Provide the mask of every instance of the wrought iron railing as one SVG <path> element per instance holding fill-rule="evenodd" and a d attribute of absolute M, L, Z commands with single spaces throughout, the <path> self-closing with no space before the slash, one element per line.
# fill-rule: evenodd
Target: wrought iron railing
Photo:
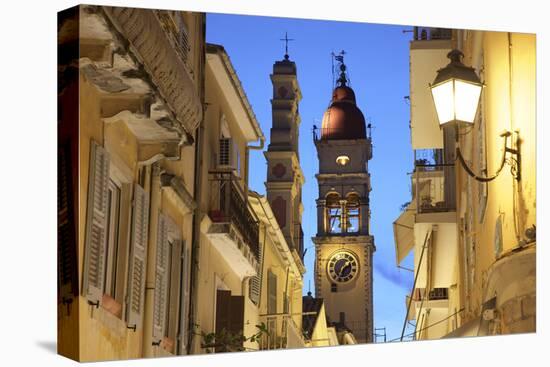
<path fill-rule="evenodd" d="M 434 288 L 429 292 L 428 296 L 428 300 L 444 300 L 448 299 L 448 288 Z"/>
<path fill-rule="evenodd" d="M 413 184 L 414 194 L 417 206 L 417 213 L 447 212 L 455 210 L 456 206 L 455 193 L 454 164 L 416 164 L 413 179 Z"/>
<path fill-rule="evenodd" d="M 419 27 L 414 27 L 414 40 L 452 40 L 452 29 L 442 28 Z"/>
<path fill-rule="evenodd" d="M 256 217 L 252 214 L 253 210 L 248 202 L 244 200 L 244 195 L 243 191 L 239 186 L 232 171 L 210 171 L 212 184 L 211 195 L 211 200 L 209 212 L 210 219 L 215 223 L 228 223 L 235 226 L 235 227 L 258 261 L 259 259 L 259 223 Z"/>
<path fill-rule="evenodd" d="M 350 132 L 349 128 L 314 128 L 313 133 L 313 137 L 314 141 L 330 138 L 331 139 L 359 139 L 357 132 Z M 368 136 L 365 130 L 365 135 L 360 138 L 366 139 L 370 138 L 370 133 Z"/>
<path fill-rule="evenodd" d="M 187 71 L 191 73 L 189 55 L 191 50 L 188 32 L 183 21 L 178 22 L 174 19 L 174 15 L 170 14 L 170 12 L 163 10 L 156 10 L 155 13 L 174 48 L 174 50 L 178 53 L 188 69 Z M 177 16 L 182 16 L 178 14 Z"/>
<path fill-rule="evenodd" d="M 419 302 L 423 299 L 431 301 L 440 300 L 447 300 L 448 298 L 448 288 L 434 288 L 430 291 L 428 292 L 428 296 L 429 297 L 425 298 L 426 293 L 426 289 L 424 288 L 416 288 L 413 294 L 413 301 Z"/>

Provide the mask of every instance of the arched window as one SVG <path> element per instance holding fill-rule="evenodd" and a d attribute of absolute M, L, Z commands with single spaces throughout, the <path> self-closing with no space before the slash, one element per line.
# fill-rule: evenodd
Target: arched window
<path fill-rule="evenodd" d="M 346 232 L 350 233 L 354 233 L 359 232 L 360 226 L 360 203 L 359 196 L 355 193 L 351 193 L 346 197 L 345 210 L 346 228 Z"/>
<path fill-rule="evenodd" d="M 342 208 L 339 195 L 336 193 L 329 193 L 326 197 L 326 204 L 327 232 L 330 233 L 342 233 Z"/>

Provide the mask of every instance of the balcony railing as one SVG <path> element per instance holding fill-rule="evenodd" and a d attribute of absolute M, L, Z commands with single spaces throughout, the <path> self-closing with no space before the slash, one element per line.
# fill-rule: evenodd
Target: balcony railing
<path fill-rule="evenodd" d="M 244 194 L 237 182 L 233 172 L 229 171 L 220 170 L 218 171 L 210 171 L 211 179 L 211 200 L 209 212 L 209 216 L 213 223 L 220 224 L 229 224 L 235 227 L 246 244 L 257 260 L 259 260 L 259 223 L 256 217 L 252 214 L 253 210 L 249 204 L 244 200 Z"/>
<path fill-rule="evenodd" d="M 265 350 L 279 349 L 296 348 L 303 347 L 305 344 L 303 336 L 301 331 L 292 318 L 291 314 L 277 314 L 275 315 L 263 316 L 261 321 L 266 323 L 268 333 L 263 335 L 260 341 L 260 349 Z"/>
<path fill-rule="evenodd" d="M 188 32 L 182 20 L 178 22 L 173 17 L 181 17 L 181 14 L 173 15 L 168 11 L 162 10 L 156 10 L 155 13 L 174 48 L 174 50 L 178 53 L 188 69 L 187 71 L 193 74 L 192 70 L 189 66 L 190 62 L 189 57 L 190 50 L 191 50 Z"/>
<path fill-rule="evenodd" d="M 314 127 L 313 134 L 313 140 L 316 141 L 326 139 L 357 139 L 361 135 L 359 131 L 350 131 L 349 128 L 320 128 Z M 370 124 L 365 133 L 364 139 L 370 139 Z"/>
<path fill-rule="evenodd" d="M 426 289 L 424 288 L 416 288 L 413 294 L 413 301 L 418 302 L 422 301 L 423 297 L 425 301 L 429 301 L 446 300 L 448 299 L 448 288 L 434 288 L 428 293 L 428 297 L 425 299 Z"/>
<path fill-rule="evenodd" d="M 454 211 L 456 207 L 455 193 L 454 164 L 416 164 L 413 179 L 413 187 L 418 213 L 428 213 L 447 212 Z"/>
<path fill-rule="evenodd" d="M 414 27 L 414 41 L 423 40 L 452 40 L 452 29 L 442 28 L 418 27 Z"/>

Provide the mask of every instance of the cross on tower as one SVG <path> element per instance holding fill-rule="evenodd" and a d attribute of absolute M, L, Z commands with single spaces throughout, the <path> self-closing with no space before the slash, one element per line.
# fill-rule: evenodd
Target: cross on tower
<path fill-rule="evenodd" d="M 286 31 L 285 33 L 285 37 L 284 39 L 280 39 L 281 41 L 285 41 L 285 54 L 284 56 L 287 61 L 289 59 L 288 50 L 288 43 L 289 41 L 293 41 L 295 39 L 289 39 Z"/>

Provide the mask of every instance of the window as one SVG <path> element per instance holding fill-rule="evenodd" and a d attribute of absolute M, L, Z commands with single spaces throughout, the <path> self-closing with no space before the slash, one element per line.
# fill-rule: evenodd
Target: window
<path fill-rule="evenodd" d="M 117 269 L 118 247 L 119 240 L 118 236 L 119 232 L 120 204 L 121 189 L 110 179 L 108 184 L 107 207 L 107 232 L 106 265 L 105 263 L 106 273 L 104 287 L 104 293 L 112 297 L 116 297 L 117 277 Z"/>
<path fill-rule="evenodd" d="M 242 172 L 241 161 L 241 153 L 237 141 L 233 139 L 230 131 L 228 123 L 223 113 L 220 119 L 220 135 L 218 151 L 219 155 L 219 166 L 227 168 L 232 168 L 236 174 L 236 175 L 240 177 Z"/>
<path fill-rule="evenodd" d="M 268 294 L 268 308 L 267 312 L 269 315 L 276 314 L 277 312 L 277 276 L 270 269 L 268 272 L 268 288 L 267 286 Z"/>
<path fill-rule="evenodd" d="M 338 193 L 329 193 L 326 198 L 326 202 L 327 232 L 332 233 L 357 233 L 360 229 L 360 202 L 359 197 L 356 193 L 352 193 L 347 196 L 347 200 L 340 200 Z"/>
<path fill-rule="evenodd" d="M 443 300 L 448 299 L 448 288 L 434 288 L 429 292 L 428 297 L 428 299 L 431 300 Z"/>
<path fill-rule="evenodd" d="M 326 211 L 328 228 L 327 232 L 332 233 L 342 233 L 341 217 L 342 213 L 340 199 L 338 194 L 334 193 L 330 193 L 326 198 Z"/>
<path fill-rule="evenodd" d="M 336 293 L 338 290 L 337 284 L 335 283 L 331 283 L 331 291 L 332 293 Z"/>
<path fill-rule="evenodd" d="M 148 210 L 147 194 L 138 185 L 134 185 L 134 207 L 132 211 L 131 185 L 123 179 L 117 168 L 110 164 L 109 152 L 96 143 L 92 141 L 90 152 L 86 229 L 84 263 L 84 280 L 83 293 L 87 298 L 90 305 L 102 308 L 122 319 L 126 294 L 129 301 L 126 305 L 126 316 L 130 327 L 141 325 L 144 285 L 144 259 L 147 240 Z M 126 273 L 129 284 L 125 288 Z M 130 224 L 130 212 L 132 212 L 132 221 Z"/>
<path fill-rule="evenodd" d="M 169 352 L 175 354 L 182 350 L 182 328 L 180 322 L 180 317 L 185 317 L 184 308 L 186 291 L 185 287 L 187 275 L 187 268 L 183 251 L 183 244 L 179 231 L 174 223 L 164 214 L 160 213 L 157 228 L 157 244 L 153 320 L 154 324 L 153 331 L 153 344 L 163 348 Z"/>
<path fill-rule="evenodd" d="M 354 233 L 359 232 L 360 216 L 360 203 L 358 195 L 353 193 L 348 195 L 346 203 L 346 231 L 349 233 Z"/>

